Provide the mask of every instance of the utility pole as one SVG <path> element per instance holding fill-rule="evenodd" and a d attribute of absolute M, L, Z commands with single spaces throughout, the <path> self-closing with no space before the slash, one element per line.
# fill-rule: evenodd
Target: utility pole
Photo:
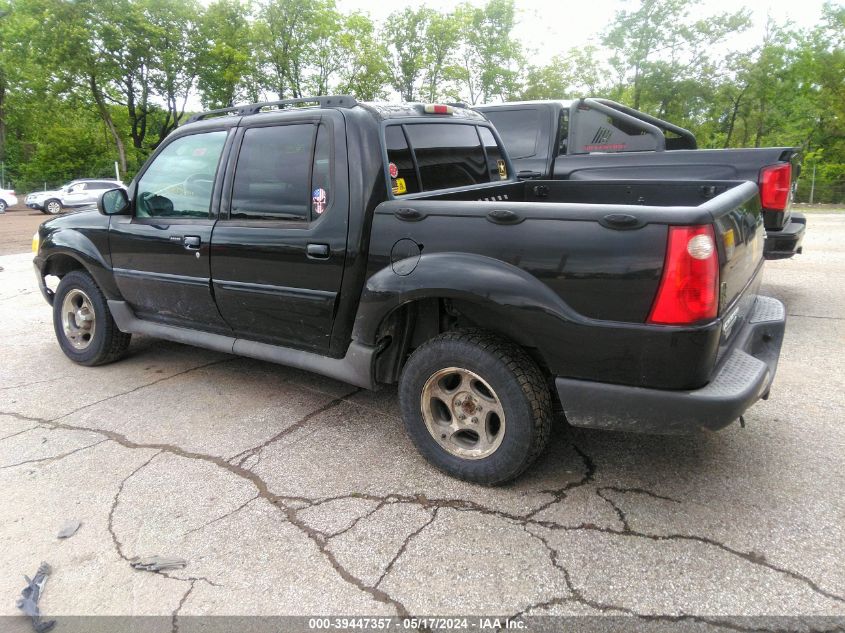
<path fill-rule="evenodd" d="M 814 161 L 811 183 L 811 189 L 809 197 L 809 204 L 813 205 L 814 196 L 814 192 L 816 172 L 816 164 Z"/>

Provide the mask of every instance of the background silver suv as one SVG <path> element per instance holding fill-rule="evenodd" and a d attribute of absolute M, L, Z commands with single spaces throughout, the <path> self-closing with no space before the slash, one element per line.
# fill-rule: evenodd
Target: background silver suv
<path fill-rule="evenodd" d="M 27 207 L 40 210 L 44 213 L 55 215 L 61 213 L 64 209 L 91 205 L 96 203 L 100 195 L 105 191 L 117 188 L 126 188 L 122 182 L 111 179 L 77 179 L 54 191 L 37 192 L 29 194 L 24 201 Z"/>

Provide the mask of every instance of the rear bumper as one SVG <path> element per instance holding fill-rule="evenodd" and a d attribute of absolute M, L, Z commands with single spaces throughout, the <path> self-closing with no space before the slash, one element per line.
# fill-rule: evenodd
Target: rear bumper
<path fill-rule="evenodd" d="M 771 229 L 767 230 L 764 252 L 764 258 L 771 260 L 789 258 L 802 252 L 802 241 L 805 233 L 806 225 L 806 219 L 804 215 L 799 213 L 793 213 L 788 224 L 779 230 L 775 230 Z"/>
<path fill-rule="evenodd" d="M 786 315 L 783 304 L 776 299 L 760 296 L 744 327 L 737 335 L 733 346 L 721 358 L 708 384 L 700 389 L 689 391 L 669 391 L 562 378 L 555 379 L 556 388 L 567 419 L 572 426 L 662 434 L 683 434 L 701 429 L 718 430 L 732 423 L 760 398 L 766 398 L 775 375 L 785 328 Z"/>

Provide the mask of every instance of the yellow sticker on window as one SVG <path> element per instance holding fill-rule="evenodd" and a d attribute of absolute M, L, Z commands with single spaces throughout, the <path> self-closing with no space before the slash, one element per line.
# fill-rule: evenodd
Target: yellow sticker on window
<path fill-rule="evenodd" d="M 507 179 L 507 173 L 506 164 L 504 160 L 500 159 L 497 162 L 499 177 L 503 180 Z"/>
<path fill-rule="evenodd" d="M 407 189 L 406 184 L 404 178 L 394 178 L 393 181 L 393 186 L 392 190 L 394 195 L 399 195 L 407 193 Z"/>

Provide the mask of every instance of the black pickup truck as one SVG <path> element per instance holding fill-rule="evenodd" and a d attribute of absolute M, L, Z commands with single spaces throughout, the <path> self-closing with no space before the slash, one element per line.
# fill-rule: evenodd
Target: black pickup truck
<path fill-rule="evenodd" d="M 538 101 L 503 103 L 475 107 L 494 123 L 521 178 L 563 179 L 567 180 L 650 179 L 684 180 L 699 179 L 749 180 L 759 185 L 767 238 L 764 250 L 765 259 L 785 259 L 801 253 L 806 221 L 804 214 L 790 212 L 793 183 L 800 170 L 798 148 L 784 147 L 698 150 L 695 136 L 688 130 L 610 100 L 585 98 L 572 101 Z"/>
<path fill-rule="evenodd" d="M 571 425 L 664 433 L 723 428 L 770 391 L 786 322 L 782 303 L 759 295 L 764 234 L 757 187 L 753 183 L 717 180 L 600 182 L 518 180 L 493 125 L 470 109 L 440 105 L 383 105 L 358 103 L 350 97 L 320 97 L 301 102 L 255 104 L 199 115 L 166 139 L 128 187 L 104 193 L 96 211 L 76 213 L 41 224 L 34 243 L 36 272 L 41 291 L 53 308 L 55 332 L 62 350 L 74 362 L 93 366 L 119 359 L 127 350 L 131 334 L 147 335 L 301 368 L 366 388 L 397 383 L 406 430 L 423 455 L 444 472 L 479 483 L 496 484 L 514 478 L 530 465 L 548 442 L 554 409 L 561 408 Z"/>

